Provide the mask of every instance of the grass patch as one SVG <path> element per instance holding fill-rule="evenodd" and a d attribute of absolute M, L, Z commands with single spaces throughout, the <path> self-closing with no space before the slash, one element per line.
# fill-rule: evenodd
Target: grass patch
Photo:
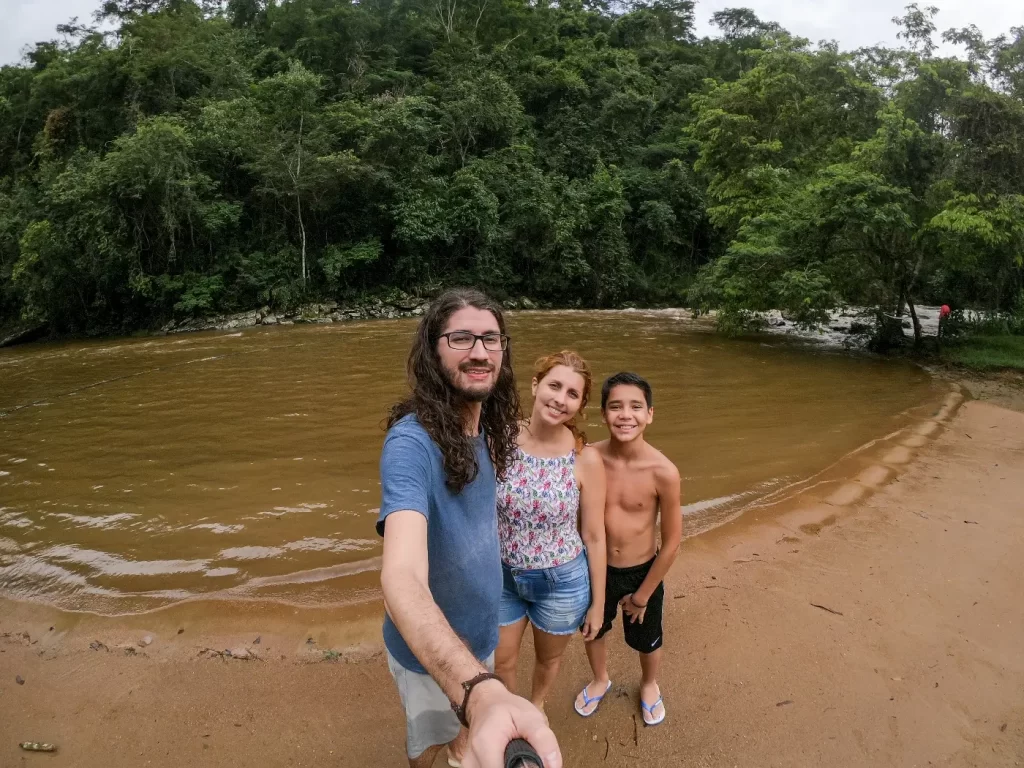
<path fill-rule="evenodd" d="M 976 370 L 992 370 L 1007 369 L 1024 371 L 1024 336 L 1014 335 L 1002 335 L 998 336 L 969 336 L 960 340 L 944 343 L 941 354 L 945 361 Z"/>

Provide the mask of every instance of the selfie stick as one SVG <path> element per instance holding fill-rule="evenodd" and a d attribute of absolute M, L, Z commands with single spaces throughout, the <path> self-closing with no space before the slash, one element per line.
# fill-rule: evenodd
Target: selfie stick
<path fill-rule="evenodd" d="M 543 763 L 538 755 L 528 742 L 522 739 L 515 739 L 507 745 L 505 752 L 505 768 L 544 768 Z"/>

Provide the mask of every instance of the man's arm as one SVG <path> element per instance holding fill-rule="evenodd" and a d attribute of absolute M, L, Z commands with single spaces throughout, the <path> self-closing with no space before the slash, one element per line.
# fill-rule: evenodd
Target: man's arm
<path fill-rule="evenodd" d="M 427 519 L 420 512 L 401 509 L 388 515 L 385 522 L 381 580 L 386 610 L 412 652 L 452 702 L 462 703 L 464 694 L 462 683 L 487 670 L 473 655 L 452 629 L 433 599 L 428 580 Z M 546 768 L 561 768 L 562 760 L 556 739 L 540 712 L 529 702 L 508 692 L 500 682 L 487 680 L 473 688 L 466 714 L 470 726 L 468 750 L 462 763 L 469 768 L 502 768 L 505 746 L 514 738 L 526 738 L 542 757 Z"/>
<path fill-rule="evenodd" d="M 680 502 L 680 475 L 674 464 L 666 459 L 655 470 L 655 481 L 661 519 L 661 546 L 657 556 L 641 586 L 632 594 L 636 605 L 645 606 L 654 591 L 667 574 L 677 554 L 682 535 L 682 512 Z"/>
<path fill-rule="evenodd" d="M 427 520 L 420 512 L 404 510 L 388 515 L 385 526 L 381 582 L 386 610 L 412 652 L 451 700 L 460 703 L 463 696 L 461 683 L 487 670 L 473 655 L 452 629 L 434 601 L 428 585 Z"/>

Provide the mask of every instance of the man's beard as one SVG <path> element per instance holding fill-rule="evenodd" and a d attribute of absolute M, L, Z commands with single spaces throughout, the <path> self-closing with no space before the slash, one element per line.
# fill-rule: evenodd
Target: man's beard
<path fill-rule="evenodd" d="M 449 385 L 452 388 L 459 398 L 467 402 L 484 402 L 489 398 L 497 384 L 497 380 L 485 389 L 466 389 L 456 384 L 455 375 L 445 367 L 444 373 Z M 459 371 L 471 368 L 479 368 L 482 366 L 476 365 L 459 365 Z M 489 369 L 494 370 L 493 364 Z"/>

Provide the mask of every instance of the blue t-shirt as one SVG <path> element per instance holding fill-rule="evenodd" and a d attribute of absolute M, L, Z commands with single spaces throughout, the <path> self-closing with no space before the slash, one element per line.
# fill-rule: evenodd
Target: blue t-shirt
<path fill-rule="evenodd" d="M 495 472 L 484 437 L 476 438 L 477 477 L 456 495 L 447 488 L 441 451 L 414 415 L 408 415 L 393 425 L 386 435 L 380 465 L 382 500 L 377 526 L 377 533 L 383 536 L 386 517 L 394 511 L 411 510 L 422 513 L 427 519 L 427 539 L 429 566 L 429 587 L 434 600 L 455 632 L 463 639 L 476 658 L 483 661 L 494 652 L 498 641 L 498 611 L 502 585 L 502 577 L 497 529 Z M 389 616 L 385 615 L 383 634 L 387 650 L 406 669 L 420 673 L 427 673 L 407 645 Z"/>

